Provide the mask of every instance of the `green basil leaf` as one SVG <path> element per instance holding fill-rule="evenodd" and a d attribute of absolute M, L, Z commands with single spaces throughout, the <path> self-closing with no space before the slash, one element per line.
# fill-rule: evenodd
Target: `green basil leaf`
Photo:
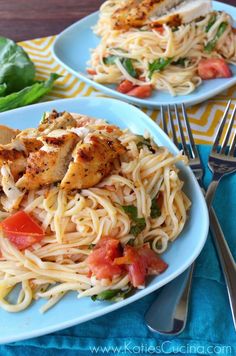
<path fill-rule="evenodd" d="M 125 69 L 129 74 L 131 76 L 134 78 L 137 78 L 138 75 L 134 67 L 133 68 L 132 60 L 128 58 L 124 58 L 122 61 L 122 64 Z"/>
<path fill-rule="evenodd" d="M 45 111 L 42 115 L 41 119 L 40 120 L 40 124 L 43 124 L 46 118 L 46 113 Z"/>
<path fill-rule="evenodd" d="M 172 30 L 172 32 L 175 32 L 179 30 L 179 27 L 173 27 Z"/>
<path fill-rule="evenodd" d="M 92 296 L 91 299 L 94 301 L 98 301 L 96 300 L 102 301 L 107 300 L 117 302 L 115 301 L 121 300 L 126 298 L 131 291 L 132 289 L 130 286 L 129 288 L 123 291 L 124 290 L 107 290 L 102 292 L 97 295 Z"/>
<path fill-rule="evenodd" d="M 52 89 L 54 82 L 54 81 L 60 77 L 61 76 L 55 73 L 52 73 L 47 81 L 36 82 L 36 83 L 21 90 L 0 98 L 0 112 L 13 109 L 31 104 L 37 101 Z"/>
<path fill-rule="evenodd" d="M 35 76 L 35 68 L 34 64 L 31 60 L 26 52 L 18 45 L 11 40 L 0 36 L 0 84 L 6 84 L 6 88 L 5 93 L 8 94 L 13 92 L 18 91 L 32 84 Z"/>
<path fill-rule="evenodd" d="M 137 143 L 137 147 L 139 150 L 145 146 L 153 153 L 155 153 L 155 151 L 153 147 L 152 146 L 150 138 L 145 139 L 143 136 L 139 135 L 137 136 L 139 136 L 141 140 Z"/>
<path fill-rule="evenodd" d="M 136 237 L 137 236 L 145 229 L 146 225 L 146 223 L 145 218 L 136 218 L 135 221 L 136 224 L 131 227 L 130 232 L 130 233 Z"/>
<path fill-rule="evenodd" d="M 6 83 L 2 83 L 4 84 L 0 84 L 0 96 L 3 96 L 5 94 L 7 87 Z"/>
<path fill-rule="evenodd" d="M 92 296 L 91 299 L 94 301 L 99 300 L 103 301 L 101 300 L 109 300 L 119 293 L 121 291 L 119 290 L 107 290 L 102 292 L 97 295 Z"/>
<path fill-rule="evenodd" d="M 131 226 L 130 233 L 134 235 L 134 236 L 138 236 L 139 233 L 145 229 L 146 225 L 146 223 L 145 218 L 138 218 L 138 214 L 137 209 L 135 206 L 131 205 L 127 206 L 122 206 L 123 209 L 129 216 L 134 223 L 134 224 L 135 225 Z"/>
<path fill-rule="evenodd" d="M 114 55 L 111 55 L 107 57 L 102 58 L 105 65 L 111 65 L 115 64 L 116 59 L 120 59 L 121 63 L 125 69 L 132 77 L 137 78 L 138 75 L 134 67 L 133 66 L 132 60 L 129 58 L 122 58 L 118 56 Z"/>
<path fill-rule="evenodd" d="M 157 71 L 161 71 L 165 69 L 172 61 L 173 58 L 169 58 L 165 59 L 164 58 L 160 58 L 155 60 L 151 63 L 150 62 L 148 67 L 149 71 L 149 78 L 151 78 L 154 72 Z"/>
<path fill-rule="evenodd" d="M 216 35 L 217 40 L 222 36 L 228 26 L 228 22 L 222 22 L 219 27 L 217 32 Z"/>
<path fill-rule="evenodd" d="M 161 210 L 157 202 L 157 200 L 158 194 L 153 200 L 152 198 L 151 211 L 151 218 L 156 218 L 160 216 L 161 214 Z"/>
<path fill-rule="evenodd" d="M 127 213 L 134 222 L 137 217 L 137 208 L 135 206 L 131 205 L 127 206 L 122 206 L 122 207 L 126 214 Z"/>
<path fill-rule="evenodd" d="M 181 58 L 177 61 L 173 62 L 174 65 L 179 65 L 183 67 L 185 67 L 185 64 L 186 58 Z"/>
<path fill-rule="evenodd" d="M 204 48 L 205 51 L 209 53 L 210 53 L 215 49 L 217 42 L 219 39 L 223 34 L 228 26 L 228 23 L 226 22 L 222 22 L 219 27 L 215 36 L 213 40 L 209 41 L 205 47 Z"/>
<path fill-rule="evenodd" d="M 115 60 L 120 57 L 113 55 L 109 55 L 111 56 L 105 57 L 104 56 L 103 61 L 105 65 L 111 65 L 115 64 Z"/>
<path fill-rule="evenodd" d="M 208 32 L 209 32 L 209 31 L 216 21 L 217 17 L 216 14 L 213 14 L 210 19 L 208 25 L 206 26 L 206 30 L 204 31 Z"/>

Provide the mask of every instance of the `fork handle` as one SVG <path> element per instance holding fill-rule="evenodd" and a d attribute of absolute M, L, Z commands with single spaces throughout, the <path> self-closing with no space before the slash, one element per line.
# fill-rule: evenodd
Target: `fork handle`
<path fill-rule="evenodd" d="M 210 227 L 212 234 L 213 240 L 219 257 L 227 288 L 228 295 L 233 319 L 235 330 L 236 328 L 236 265 L 233 257 L 230 251 L 222 230 L 220 226 L 213 208 L 209 209 L 210 219 L 210 223 L 211 221 Z"/>
<path fill-rule="evenodd" d="M 213 175 L 212 181 L 211 182 L 207 190 L 205 197 L 208 208 L 209 209 L 211 207 L 216 190 L 220 180 L 220 177 L 217 175 Z"/>

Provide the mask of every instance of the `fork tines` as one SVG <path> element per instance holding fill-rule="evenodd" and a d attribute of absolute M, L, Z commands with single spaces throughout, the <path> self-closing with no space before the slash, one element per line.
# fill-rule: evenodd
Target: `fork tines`
<path fill-rule="evenodd" d="M 162 125 L 163 129 L 167 135 L 171 135 L 173 141 L 177 147 L 181 147 L 185 155 L 189 158 L 199 158 L 198 151 L 196 147 L 191 129 L 184 104 L 181 104 L 181 109 L 180 109 L 183 119 L 187 134 L 188 144 L 186 140 L 184 130 L 179 111 L 177 105 L 174 105 L 174 114 L 172 113 L 170 105 L 167 106 L 167 111 L 168 121 L 170 124 L 170 133 L 168 130 L 168 125 L 166 121 L 165 109 L 162 105 L 161 110 L 161 117 Z M 175 120 L 176 118 L 179 133 L 180 137 L 181 145 L 178 143 L 175 126 Z"/>
<path fill-rule="evenodd" d="M 166 110 L 163 105 L 160 110 L 161 114 L 162 127 L 166 134 L 172 136 L 172 139 L 176 146 L 179 147 L 175 126 L 175 121 L 177 122 L 178 130 L 180 137 L 181 145 L 181 149 L 183 149 L 184 154 L 190 158 L 194 158 L 198 157 L 198 151 L 195 145 L 194 140 L 192 133 L 184 104 L 180 104 L 182 105 L 179 111 L 177 105 L 173 105 L 174 113 L 171 110 L 170 104 L 167 107 L 167 113 L 168 121 L 170 125 L 167 124 L 166 117 Z M 211 153 L 216 154 L 224 154 L 228 153 L 229 156 L 234 156 L 236 147 L 236 129 L 234 129 L 234 125 L 236 114 L 236 104 L 234 107 L 227 126 L 227 120 L 231 104 L 231 100 L 229 100 L 221 120 L 212 149 Z M 183 125 L 181 120 L 180 115 L 182 116 L 188 139 L 188 144 L 186 141 Z M 227 128 L 225 134 L 223 134 L 226 126 Z M 220 145 L 221 141 L 222 143 L 221 147 Z"/>
<path fill-rule="evenodd" d="M 228 125 L 228 127 L 226 123 L 231 103 L 231 99 L 229 101 L 226 108 L 220 123 L 212 149 L 211 153 L 213 153 L 226 154 L 227 152 L 228 146 L 229 148 L 228 155 L 233 156 L 235 152 L 236 142 L 236 131 L 235 129 L 233 135 L 232 134 L 234 125 L 236 110 L 236 104 L 234 107 L 231 116 L 229 120 Z M 227 126 L 227 127 L 225 134 L 223 134 L 224 129 Z M 220 147 L 220 145 L 221 140 L 222 141 L 222 145 Z M 231 141 L 231 136 L 233 136 L 232 139 Z"/>

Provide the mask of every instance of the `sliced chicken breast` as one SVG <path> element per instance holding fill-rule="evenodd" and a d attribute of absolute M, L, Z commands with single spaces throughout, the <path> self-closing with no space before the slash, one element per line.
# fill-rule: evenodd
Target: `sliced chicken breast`
<path fill-rule="evenodd" d="M 16 186 L 22 189 L 36 189 L 44 185 L 48 185 L 62 180 L 68 168 L 69 162 L 70 162 L 73 149 L 78 141 L 78 136 L 72 132 L 68 132 L 65 130 L 55 130 L 47 136 L 41 138 L 43 145 L 37 152 L 30 153 L 30 154 L 27 160 L 27 165 L 25 174 L 17 181 Z"/>
<path fill-rule="evenodd" d="M 0 125 L 0 144 L 3 145 L 11 143 L 12 139 L 13 139 L 19 134 L 20 130 L 10 128 L 10 127 L 4 125 Z"/>
<path fill-rule="evenodd" d="M 4 145 L 0 145 L 0 168 L 6 164 L 9 168 L 14 179 L 18 179 L 20 174 L 25 171 L 26 165 L 27 153 L 26 153 L 24 145 L 18 140 L 13 140 L 10 144 Z"/>
<path fill-rule="evenodd" d="M 60 113 L 54 110 L 50 113 L 46 114 L 44 119 L 43 119 L 38 127 L 38 133 L 48 134 L 52 131 L 59 129 L 68 129 L 72 127 L 76 127 L 77 126 L 77 122 L 70 113 L 66 112 Z"/>
<path fill-rule="evenodd" d="M 24 194 L 25 193 L 21 191 L 16 187 L 15 182 L 10 170 L 9 166 L 7 164 L 3 164 L 0 171 L 1 177 L 0 179 L 1 183 L 2 189 L 5 195 L 0 198 L 0 201 L 5 210 L 10 212 L 14 210 L 19 208 L 20 203 L 23 198 Z"/>
<path fill-rule="evenodd" d="M 149 22 L 148 19 L 152 16 L 159 17 L 165 14 L 172 8 L 180 4 L 184 0 L 127 0 L 124 5 L 123 5 L 117 10 L 113 13 L 112 18 L 112 25 L 113 29 L 120 30 L 127 30 L 132 27 L 136 28 L 141 27 Z"/>
<path fill-rule="evenodd" d="M 109 136 L 91 134 L 86 137 L 84 143 L 78 143 L 73 153 L 73 160 L 70 164 L 67 172 L 61 183 L 61 188 L 68 190 L 88 188 L 93 186 L 101 181 L 106 176 L 111 172 L 113 160 L 126 151 L 125 149 L 117 139 L 108 137 Z"/>
<path fill-rule="evenodd" d="M 202 16 L 204 16 L 212 11 L 213 11 L 212 6 L 211 0 L 193 0 L 191 1 L 186 1 L 183 3 L 178 7 L 169 13 L 163 16 L 152 21 L 152 25 L 155 26 L 161 25 L 165 24 L 172 27 L 175 26 L 180 26 L 181 24 L 185 24 L 189 23 Z"/>
<path fill-rule="evenodd" d="M 16 140 L 17 140 L 22 143 L 22 144 L 25 148 L 25 150 L 28 154 L 31 152 L 33 152 L 40 149 L 41 148 L 43 144 L 40 140 L 40 135 L 39 137 L 37 129 L 31 128 L 23 130 L 16 136 Z"/>

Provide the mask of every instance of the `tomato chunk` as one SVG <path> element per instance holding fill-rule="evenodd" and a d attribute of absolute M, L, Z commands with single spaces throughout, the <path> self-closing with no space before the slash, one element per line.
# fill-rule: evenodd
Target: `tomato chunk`
<path fill-rule="evenodd" d="M 96 75 L 97 74 L 96 70 L 95 70 L 91 68 L 87 68 L 87 73 L 91 75 Z"/>
<path fill-rule="evenodd" d="M 119 240 L 115 239 L 116 238 L 103 237 L 98 243 L 95 247 L 92 253 L 88 256 L 87 260 L 89 268 L 93 275 L 95 275 L 97 279 L 112 279 L 116 275 L 120 275 L 123 270 L 122 266 L 116 265 L 114 263 L 114 258 L 121 256 L 122 252 L 120 246 Z"/>
<path fill-rule="evenodd" d="M 232 72 L 229 66 L 224 59 L 214 58 L 211 58 L 207 59 L 201 59 L 198 65 L 198 73 L 200 77 L 204 80 L 210 79 L 221 78 L 227 78 L 232 77 Z"/>
<path fill-rule="evenodd" d="M 151 96 L 152 92 L 152 86 L 150 85 L 145 85 L 143 86 L 137 86 L 135 87 L 131 90 L 127 92 L 127 95 L 132 96 L 139 98 L 146 98 Z"/>
<path fill-rule="evenodd" d="M 128 263 L 127 267 L 129 275 L 130 280 L 132 284 L 134 287 L 143 286 L 145 283 L 146 272 L 147 268 L 146 261 L 139 255 L 138 250 L 132 247 L 133 246 L 126 245 L 124 249 L 124 256 L 127 257 Z"/>
<path fill-rule="evenodd" d="M 33 220 L 30 215 L 23 211 L 20 211 L 2 221 L 0 225 L 3 231 L 5 236 L 20 250 L 26 249 L 36 243 L 41 241 L 45 233 L 38 223 Z"/>
<path fill-rule="evenodd" d="M 152 274 L 157 275 L 163 272 L 167 269 L 168 265 L 153 251 L 148 247 L 144 246 L 136 250 L 133 246 L 126 245 L 124 248 L 124 253 L 123 257 L 117 258 L 116 257 L 115 261 L 118 265 L 125 264 L 129 273 L 129 277 L 131 282 L 134 287 L 142 286 L 145 284 L 145 280 L 146 276 Z"/>
<path fill-rule="evenodd" d="M 138 249 L 128 245 L 124 246 L 123 252 L 118 239 L 113 238 L 103 237 L 94 248 L 93 252 L 89 256 L 87 260 L 90 272 L 89 271 L 89 276 L 94 275 L 98 279 L 111 279 L 115 276 L 120 276 L 123 272 L 128 271 L 129 277 L 131 284 L 135 287 L 143 286 L 145 283 L 145 279 L 147 275 L 155 274 L 159 274 L 165 271 L 168 266 L 160 257 L 147 246 L 144 246 Z"/>
<path fill-rule="evenodd" d="M 157 27 L 153 27 L 153 30 L 157 32 L 162 35 L 164 32 L 165 31 L 163 26 L 155 26 Z"/>
<path fill-rule="evenodd" d="M 147 265 L 147 274 L 150 275 L 157 275 L 163 272 L 168 268 L 168 264 L 167 264 L 152 250 L 149 247 L 145 246 L 140 249 L 139 250 L 139 254 L 146 263 Z"/>
<path fill-rule="evenodd" d="M 128 80 L 124 80 L 118 85 L 117 90 L 118 91 L 124 94 L 128 93 L 130 90 L 134 88 L 134 84 L 130 81 Z"/>

